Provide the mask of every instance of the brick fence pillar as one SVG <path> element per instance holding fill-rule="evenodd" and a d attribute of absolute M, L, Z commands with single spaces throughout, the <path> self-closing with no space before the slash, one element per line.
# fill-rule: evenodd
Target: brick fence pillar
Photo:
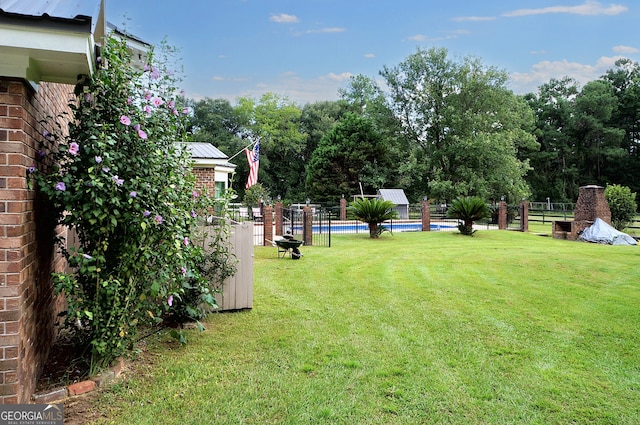
<path fill-rule="evenodd" d="M 343 196 L 340 201 L 340 220 L 345 221 L 347 217 L 347 201 Z"/>
<path fill-rule="evenodd" d="M 525 200 L 523 199 L 520 206 L 520 231 L 524 232 L 528 232 L 528 213 L 529 203 Z"/>
<path fill-rule="evenodd" d="M 269 205 L 263 205 L 263 235 L 264 233 L 263 242 L 263 246 L 269 246 L 273 245 L 273 239 L 274 239 L 273 235 L 274 231 L 273 227 L 273 207 Z"/>
<path fill-rule="evenodd" d="M 305 246 L 312 246 L 313 242 L 313 235 L 312 230 L 313 216 L 312 209 L 309 205 L 303 206 L 303 240 Z"/>
<path fill-rule="evenodd" d="M 275 205 L 275 235 L 278 236 L 282 236 L 283 234 L 283 205 L 281 201 L 278 201 Z"/>
<path fill-rule="evenodd" d="M 429 202 L 426 198 L 422 201 L 421 206 L 421 213 L 422 227 L 422 231 L 430 231 L 430 206 Z"/>
<path fill-rule="evenodd" d="M 507 228 L 507 205 L 505 201 L 500 201 L 498 205 L 498 226 L 500 230 L 506 230 Z"/>

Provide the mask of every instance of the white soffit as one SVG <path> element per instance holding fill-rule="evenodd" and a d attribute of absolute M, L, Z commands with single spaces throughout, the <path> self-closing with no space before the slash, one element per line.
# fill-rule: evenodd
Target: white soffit
<path fill-rule="evenodd" d="M 94 39 L 91 34 L 76 32 L 65 32 L 50 30 L 38 30 L 32 27 L 24 27 L 9 25 L 0 25 L 0 76 L 23 78 L 36 82 L 44 81 L 71 84 L 76 84 L 79 75 L 91 75 L 95 69 Z"/>

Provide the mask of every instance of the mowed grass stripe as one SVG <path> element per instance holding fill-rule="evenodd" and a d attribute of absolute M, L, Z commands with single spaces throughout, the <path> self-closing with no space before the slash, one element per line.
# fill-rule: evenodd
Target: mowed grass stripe
<path fill-rule="evenodd" d="M 471 238 L 444 232 L 398 233 L 370 241 L 365 235 L 334 236 L 332 248 L 304 247 L 302 260 L 278 259 L 274 248 L 256 248 L 254 309 L 248 312 L 213 314 L 206 322 L 207 332 L 188 331 L 189 346 L 181 347 L 164 335 L 151 342 L 153 366 L 142 367 L 146 375 L 133 378 L 103 394 L 99 406 L 108 418 L 105 423 L 174 423 L 313 424 L 518 423 L 558 424 L 585 423 L 639 424 L 640 386 L 640 295 L 637 247 L 613 247 L 563 241 L 515 232 L 481 231 Z"/>

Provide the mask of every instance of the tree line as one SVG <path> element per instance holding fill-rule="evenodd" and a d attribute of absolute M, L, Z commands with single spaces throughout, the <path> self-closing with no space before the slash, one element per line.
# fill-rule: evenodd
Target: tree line
<path fill-rule="evenodd" d="M 601 77 L 582 86 L 569 77 L 551 80 L 533 93 L 517 95 L 507 88 L 508 75 L 505 71 L 486 66 L 477 58 L 452 59 L 445 48 L 426 49 L 419 49 L 396 66 L 384 67 L 380 72 L 384 88 L 372 78 L 362 75 L 353 76 L 346 88 L 339 91 L 339 100 L 315 102 L 300 106 L 281 95 L 268 93 L 258 99 L 240 98 L 234 106 L 228 100 L 207 98 L 190 102 L 193 112 L 191 124 L 192 140 L 211 143 L 230 156 L 259 136 L 261 143 L 259 182 L 272 198 L 279 196 L 287 202 L 301 202 L 308 197 L 315 202 L 337 203 L 342 196 L 349 198 L 358 193 L 373 194 L 378 188 L 403 188 L 412 203 L 427 197 L 444 203 L 461 196 L 478 196 L 488 200 L 551 199 L 555 202 L 576 202 L 579 187 L 588 184 L 621 184 L 636 192 L 640 183 L 635 177 L 640 166 L 640 65 L 623 58 Z M 242 200 L 248 168 L 246 161 L 238 160 L 233 186 Z"/>

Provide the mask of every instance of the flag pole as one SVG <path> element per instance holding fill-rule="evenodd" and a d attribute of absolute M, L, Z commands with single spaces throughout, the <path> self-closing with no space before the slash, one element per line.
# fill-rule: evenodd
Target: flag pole
<path fill-rule="evenodd" d="M 241 153 L 245 151 L 244 150 L 248 148 L 258 142 L 256 141 L 252 141 L 251 143 L 243 148 L 235 154 L 227 159 L 228 162 L 237 156 Z M 259 142 L 259 139 L 258 140 Z"/>

